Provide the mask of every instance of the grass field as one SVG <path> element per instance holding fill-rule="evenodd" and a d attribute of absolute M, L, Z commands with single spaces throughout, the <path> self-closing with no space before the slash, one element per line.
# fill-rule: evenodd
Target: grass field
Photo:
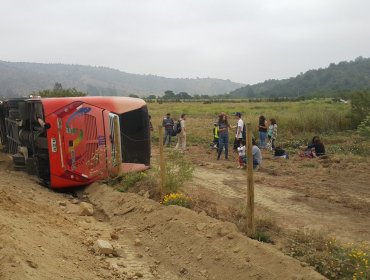
<path fill-rule="evenodd" d="M 213 123 L 217 120 L 219 112 L 225 112 L 229 117 L 230 124 L 235 126 L 236 120 L 234 116 L 235 112 L 241 112 L 243 120 L 252 124 L 254 136 L 258 137 L 257 129 L 258 119 L 260 115 L 264 115 L 267 119 L 274 118 L 277 120 L 278 128 L 278 136 L 277 145 L 283 146 L 287 150 L 292 151 L 302 145 L 306 144 L 311 140 L 314 135 L 320 135 L 325 144 L 330 144 L 328 147 L 328 152 L 361 155 L 366 156 L 370 154 L 369 140 L 367 141 L 354 132 L 349 130 L 351 128 L 350 111 L 350 104 L 346 104 L 332 101 L 328 99 L 323 99 L 319 100 L 311 100 L 295 102 L 252 102 L 230 103 L 215 103 L 207 104 L 191 102 L 177 103 L 148 103 L 149 110 L 155 130 L 153 137 L 155 143 L 158 139 L 158 125 L 161 124 L 163 116 L 169 112 L 174 119 L 178 119 L 182 112 L 187 114 L 187 121 L 188 141 L 189 145 L 197 145 L 208 146 L 212 139 L 212 133 Z M 230 133 L 230 140 L 233 141 L 233 133 Z"/>

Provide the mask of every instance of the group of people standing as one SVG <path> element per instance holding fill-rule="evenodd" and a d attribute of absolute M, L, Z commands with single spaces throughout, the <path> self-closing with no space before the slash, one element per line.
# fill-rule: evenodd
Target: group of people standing
<path fill-rule="evenodd" d="M 270 119 L 269 125 L 266 119 L 262 114 L 259 118 L 259 126 L 258 124 L 259 137 L 260 143 L 259 144 L 260 148 L 267 148 L 271 150 L 271 151 L 275 149 L 275 144 L 277 137 L 277 124 L 275 119 L 273 118 Z M 266 135 L 268 139 L 268 142 L 266 142 Z"/>
<path fill-rule="evenodd" d="M 223 112 L 219 116 L 218 122 L 214 124 L 213 134 L 214 136 L 213 145 L 217 150 L 217 160 L 221 160 L 220 159 L 223 152 L 226 160 L 229 156 L 229 152 L 228 148 L 229 144 L 229 129 L 235 129 L 235 139 L 233 145 L 233 151 L 238 152 L 239 158 L 239 168 L 244 167 L 247 162 L 246 153 L 246 128 L 240 112 L 235 113 L 236 122 L 236 126 L 231 126 L 228 120 L 228 116 Z M 259 166 L 262 162 L 262 156 L 261 151 L 258 146 L 254 138 L 252 140 L 253 167 Z"/>
<path fill-rule="evenodd" d="M 164 133 L 163 144 L 167 146 L 171 146 L 171 138 L 175 136 L 177 136 L 177 143 L 174 149 L 178 149 L 185 152 L 186 148 L 186 114 L 181 114 L 181 116 L 175 123 L 170 113 L 167 113 L 162 122 L 162 127 L 164 127 Z"/>
<path fill-rule="evenodd" d="M 235 112 L 236 123 L 235 127 L 230 125 L 227 114 L 223 112 L 219 114 L 218 121 L 214 122 L 213 135 L 214 138 L 211 146 L 217 150 L 217 160 L 220 160 L 223 152 L 225 159 L 229 159 L 229 133 L 232 128 L 235 132 L 235 137 L 233 145 L 233 150 L 238 154 L 239 164 L 238 168 L 242 168 L 247 164 L 246 149 L 246 128 L 240 112 Z M 277 132 L 278 130 L 276 119 L 272 118 L 268 121 L 265 116 L 261 115 L 258 122 L 258 127 L 259 145 L 253 136 L 252 139 L 252 144 L 253 166 L 256 167 L 262 164 L 262 156 L 261 149 L 267 149 L 274 152 L 276 157 L 283 157 L 287 158 L 287 153 L 279 147 L 276 147 Z M 163 144 L 167 146 L 171 146 L 171 138 L 177 135 L 177 142 L 175 149 L 186 151 L 186 114 L 181 114 L 181 117 L 175 122 L 168 112 L 162 121 L 162 126 L 164 129 L 164 133 Z M 318 136 L 315 136 L 309 146 L 305 148 L 301 156 L 310 157 L 317 157 L 325 154 L 325 148 Z M 151 126 L 150 130 L 153 130 L 152 125 Z"/>

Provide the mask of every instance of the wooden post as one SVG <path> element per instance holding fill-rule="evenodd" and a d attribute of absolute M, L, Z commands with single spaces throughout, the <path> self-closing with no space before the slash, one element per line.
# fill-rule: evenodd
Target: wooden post
<path fill-rule="evenodd" d="M 252 134 L 251 123 L 246 123 L 247 132 L 247 186 L 247 234 L 250 238 L 255 236 L 254 211 L 254 191 L 253 170 L 253 166 L 252 143 Z"/>
<path fill-rule="evenodd" d="M 158 127 L 159 131 L 159 149 L 160 159 L 159 163 L 160 171 L 160 179 L 161 177 L 160 184 L 160 194 L 162 195 L 164 194 L 165 184 L 165 165 L 164 156 L 163 137 L 163 128 L 160 124 Z"/>

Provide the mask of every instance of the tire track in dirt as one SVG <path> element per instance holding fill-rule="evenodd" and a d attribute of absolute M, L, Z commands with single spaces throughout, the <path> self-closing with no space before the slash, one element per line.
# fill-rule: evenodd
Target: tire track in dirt
<path fill-rule="evenodd" d="M 359 212 L 325 200 L 308 196 L 298 190 L 296 192 L 290 189 L 286 189 L 280 186 L 276 187 L 270 182 L 269 184 L 265 183 L 255 183 L 255 199 L 256 205 L 268 210 L 277 221 L 279 226 L 290 229 L 306 227 L 317 230 L 324 231 L 328 231 L 344 241 L 363 241 L 370 240 L 370 218 L 364 213 Z M 197 186 L 213 192 L 217 195 L 233 200 L 240 199 L 246 201 L 247 195 L 247 183 L 246 174 L 241 170 L 217 170 L 217 172 L 211 172 L 206 168 L 197 168 L 194 175 L 193 183 Z"/>

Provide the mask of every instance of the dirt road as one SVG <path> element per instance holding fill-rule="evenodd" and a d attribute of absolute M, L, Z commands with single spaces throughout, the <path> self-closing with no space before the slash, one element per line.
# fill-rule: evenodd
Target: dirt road
<path fill-rule="evenodd" d="M 329 233 L 345 242 L 354 242 L 370 241 L 370 165 L 368 160 L 363 158 L 331 157 L 322 160 L 304 159 L 294 156 L 290 160 L 280 159 L 273 159 L 268 152 L 264 152 L 264 161 L 261 169 L 255 172 L 255 199 L 257 207 L 257 212 L 261 215 L 267 215 L 273 217 L 277 224 L 284 229 L 295 229 L 304 227 Z M 197 166 L 193 182 L 186 187 L 189 193 L 202 192 L 201 196 L 206 196 L 209 200 L 214 201 L 216 214 L 224 218 L 226 209 L 232 208 L 236 211 L 243 211 L 246 199 L 247 191 L 246 170 L 236 169 L 236 163 L 231 160 L 218 162 L 213 160 L 210 156 L 196 156 L 190 157 Z"/>

